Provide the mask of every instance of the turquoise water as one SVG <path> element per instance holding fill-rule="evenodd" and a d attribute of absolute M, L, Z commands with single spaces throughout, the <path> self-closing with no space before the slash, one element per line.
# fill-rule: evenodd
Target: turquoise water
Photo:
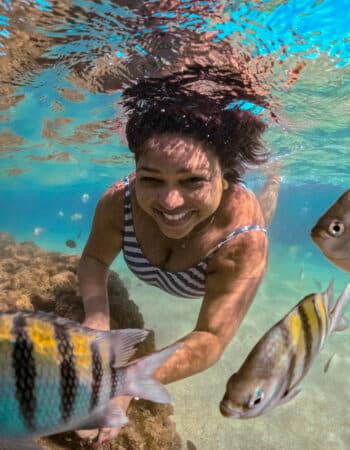
<path fill-rule="evenodd" d="M 141 75 L 149 59 L 159 68 L 168 64 L 174 43 L 159 58 L 160 48 L 148 42 L 148 37 L 157 31 L 170 36 L 174 33 L 185 42 L 191 34 L 208 35 L 208 42 L 228 41 L 243 56 L 249 55 L 256 84 L 264 89 L 268 86 L 280 121 L 271 124 L 266 136 L 266 145 L 272 149 L 272 159 L 282 162 L 282 184 L 277 209 L 269 231 L 270 255 L 267 273 L 247 317 L 220 362 L 206 372 L 169 386 L 176 399 L 174 420 L 184 443 L 190 439 L 199 450 L 316 449 L 344 450 L 350 448 L 350 381 L 349 330 L 331 337 L 324 350 L 303 382 L 303 392 L 290 403 L 261 418 L 241 422 L 224 419 L 218 409 L 227 378 L 238 368 L 252 346 L 263 333 L 305 295 L 328 286 L 329 280 L 334 279 L 337 295 L 350 280 L 349 275 L 334 267 L 311 241 L 308 233 L 318 218 L 342 192 L 349 188 L 350 46 L 348 0 L 226 1 L 218 14 L 213 13 L 221 2 L 196 2 L 203 7 L 199 11 L 188 1 L 171 1 L 172 8 L 162 6 L 162 2 L 64 1 L 0 1 L 0 231 L 9 231 L 18 241 L 31 240 L 44 249 L 73 254 L 81 252 L 88 235 L 96 202 L 106 187 L 133 169 L 133 161 L 124 142 L 115 132 L 115 118 L 122 117 L 119 92 L 111 81 L 124 77 L 128 61 L 135 57 Z M 111 267 L 118 271 L 144 316 L 146 328 L 155 329 L 157 347 L 165 346 L 193 328 L 200 301 L 179 299 L 140 284 L 126 269 L 122 256 Z M 264 169 L 247 171 L 246 182 L 257 193 L 265 180 Z M 296 83 L 288 86 L 288 73 L 300 62 L 306 63 Z M 327 374 L 322 369 L 332 353 L 336 354 Z M 64 244 L 69 239 L 75 240 L 78 246 L 72 250 Z M 260 114 L 269 119 L 265 111 L 256 110 Z"/>

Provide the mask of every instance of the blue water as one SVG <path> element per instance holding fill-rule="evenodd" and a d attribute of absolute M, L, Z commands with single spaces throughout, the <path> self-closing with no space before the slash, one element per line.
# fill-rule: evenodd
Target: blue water
<path fill-rule="evenodd" d="M 16 182 L 14 186 L 3 187 L 0 199 L 0 210 L 4 212 L 0 218 L 0 229 L 9 231 L 22 240 L 33 240 L 40 245 L 44 242 L 53 250 L 64 251 L 64 243 L 69 237 L 73 238 L 81 232 L 80 249 L 84 242 L 90 227 L 94 209 L 99 198 L 108 185 L 112 183 L 108 176 L 92 185 L 84 182 L 60 186 L 48 186 L 38 189 L 25 183 Z M 317 249 L 309 238 L 309 232 L 321 214 L 344 191 L 341 186 L 310 184 L 296 186 L 285 184 L 280 188 L 279 201 L 269 233 L 273 242 L 289 245 L 295 243 L 302 243 L 307 249 L 316 253 Z M 35 227 L 42 227 L 46 231 L 36 238 L 32 233 Z M 119 169 L 116 173 L 116 180 L 124 174 Z M 81 214 L 81 218 L 76 220 L 72 219 L 73 214 Z M 84 204 L 82 197 L 86 193 L 90 196 Z M 127 171 L 132 169 L 127 167 L 123 170 Z M 21 192 L 20 203 L 18 193 Z"/>
<path fill-rule="evenodd" d="M 157 31 L 167 34 L 176 33 L 180 42 L 184 32 L 209 33 L 208 42 L 229 41 L 242 56 L 249 56 L 256 84 L 262 88 L 268 86 L 279 118 L 278 123 L 272 122 L 266 111 L 250 104 L 238 105 L 263 116 L 270 125 L 265 144 L 272 150 L 272 160 L 281 162 L 282 183 L 276 212 L 269 231 L 270 255 L 267 272 L 253 305 L 238 334 L 219 363 L 204 373 L 174 384 L 171 388 L 176 399 L 175 420 L 183 442 L 190 439 L 199 450 L 226 449 L 253 450 L 274 449 L 345 450 L 350 448 L 350 384 L 349 331 L 334 336 L 305 380 L 305 391 L 289 404 L 262 418 L 242 423 L 232 422 L 220 416 L 217 405 L 222 396 L 227 378 L 237 368 L 259 336 L 304 296 L 327 285 L 333 278 L 337 295 L 349 280 L 349 275 L 334 267 L 322 254 L 309 237 L 310 230 L 320 216 L 349 186 L 350 160 L 349 150 L 350 138 L 349 123 L 350 51 L 349 0 L 226 1 L 220 14 L 210 15 L 221 2 L 196 2 L 204 8 L 199 12 L 190 1 L 176 1 L 177 7 L 170 9 L 156 1 L 142 2 L 148 10 L 142 10 L 140 24 L 136 2 L 65 1 L 65 7 L 50 1 L 19 1 L 7 0 L 0 2 L 0 231 L 10 232 L 18 241 L 32 241 L 42 248 L 72 254 L 81 253 L 88 236 L 96 203 L 105 189 L 116 180 L 133 170 L 134 164 L 125 142 L 115 131 L 115 119 L 121 118 L 120 92 L 110 87 L 104 91 L 91 74 L 123 71 L 129 59 L 138 57 L 137 67 L 148 61 L 165 67 L 168 63 L 165 53 L 162 60 L 157 53 L 158 49 L 146 45 L 148 37 Z M 166 345 L 193 328 L 200 303 L 175 299 L 140 284 L 127 270 L 119 256 L 113 267 L 118 271 L 144 316 L 146 327 L 155 330 L 158 346 Z M 264 169 L 247 171 L 246 181 L 251 189 L 258 192 L 265 178 Z M 296 83 L 288 86 L 288 77 L 297 63 L 306 63 Z M 323 373 L 323 365 L 333 352 L 337 354 L 327 374 Z M 69 239 L 76 240 L 77 248 L 68 248 L 65 243 Z"/>

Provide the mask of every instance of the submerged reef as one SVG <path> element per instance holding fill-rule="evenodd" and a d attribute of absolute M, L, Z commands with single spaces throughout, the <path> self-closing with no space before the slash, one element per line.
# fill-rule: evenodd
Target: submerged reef
<path fill-rule="evenodd" d="M 38 247 L 32 242 L 17 243 L 10 234 L 0 232 L 0 311 L 29 310 L 40 310 L 49 312 L 81 322 L 84 316 L 82 301 L 78 291 L 78 284 L 76 272 L 79 256 L 71 256 L 56 252 L 48 252 Z M 181 440 L 176 431 L 175 423 L 171 421 L 170 417 L 173 413 L 173 406 L 158 404 L 144 400 L 132 401 L 128 410 L 129 423 L 123 427 L 117 438 L 100 448 L 111 450 L 177 450 L 181 449 Z M 144 328 L 143 318 L 137 306 L 129 297 L 128 292 L 117 274 L 111 270 L 108 282 L 112 328 Z M 39 439 L 44 449 L 52 450 L 75 449 L 88 449 L 92 447 L 77 436 L 74 432 L 69 432 L 47 438 Z M 147 339 L 139 345 L 136 358 L 155 350 L 154 336 L 151 332 Z"/>

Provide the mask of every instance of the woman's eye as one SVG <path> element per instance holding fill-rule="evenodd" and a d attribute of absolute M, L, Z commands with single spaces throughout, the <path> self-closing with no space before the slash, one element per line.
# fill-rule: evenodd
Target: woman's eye
<path fill-rule="evenodd" d="M 183 180 L 184 183 L 190 185 L 197 185 L 205 182 L 206 180 L 205 178 L 199 177 L 193 177 Z"/>
<path fill-rule="evenodd" d="M 141 177 L 140 180 L 142 182 L 149 183 L 158 184 L 162 182 L 162 180 L 152 177 Z"/>

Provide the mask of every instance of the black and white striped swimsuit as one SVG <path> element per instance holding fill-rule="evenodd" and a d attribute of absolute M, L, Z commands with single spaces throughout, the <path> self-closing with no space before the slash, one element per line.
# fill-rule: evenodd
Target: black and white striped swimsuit
<path fill-rule="evenodd" d="M 206 257 L 195 266 L 184 271 L 174 272 L 165 271 L 151 264 L 144 255 L 137 240 L 133 224 L 132 211 L 129 186 L 129 179 L 125 176 L 124 221 L 123 248 L 124 258 L 129 269 L 140 279 L 148 284 L 155 286 L 165 291 L 170 294 L 181 297 L 195 298 L 203 296 L 205 292 L 205 287 L 206 273 L 209 257 L 223 245 L 237 235 L 250 230 L 259 230 L 266 232 L 265 228 L 259 225 L 248 225 L 240 228 L 234 231 L 227 236 L 208 253 Z"/>

